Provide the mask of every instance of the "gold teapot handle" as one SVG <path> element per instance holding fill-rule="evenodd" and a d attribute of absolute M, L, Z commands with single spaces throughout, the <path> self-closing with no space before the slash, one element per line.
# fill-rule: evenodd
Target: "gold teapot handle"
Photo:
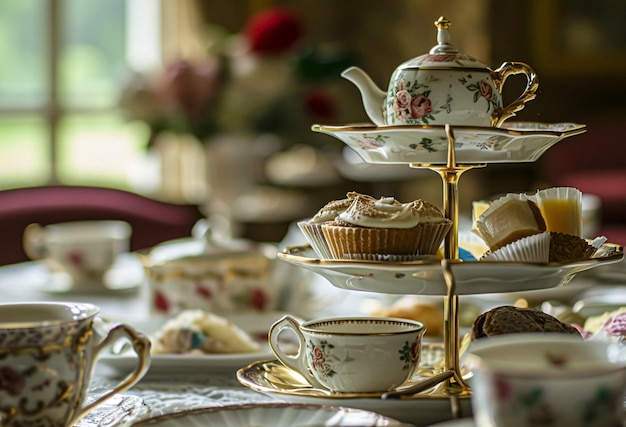
<path fill-rule="evenodd" d="M 527 81 L 526 87 L 522 94 L 514 101 L 500 110 L 493 113 L 491 119 L 493 127 L 500 127 L 505 120 L 515 115 L 515 113 L 523 109 L 526 103 L 534 99 L 538 88 L 538 79 L 537 75 L 531 67 L 524 63 L 520 62 L 505 62 L 497 69 L 492 72 L 492 78 L 499 92 L 502 93 L 502 88 L 507 78 L 512 75 L 525 74 Z"/>

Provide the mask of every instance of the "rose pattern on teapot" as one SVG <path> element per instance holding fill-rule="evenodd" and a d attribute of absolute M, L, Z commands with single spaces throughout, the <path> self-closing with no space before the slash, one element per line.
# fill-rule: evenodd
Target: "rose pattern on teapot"
<path fill-rule="evenodd" d="M 443 117 L 456 117 L 462 119 L 473 117 L 484 122 L 490 121 L 492 116 L 502 109 L 502 97 L 491 77 L 485 73 L 476 73 L 454 70 L 450 70 L 448 74 L 449 78 L 444 81 L 432 73 L 428 75 L 428 70 L 422 70 L 418 72 L 414 70 L 399 70 L 390 85 L 386 107 L 387 120 L 390 125 L 427 125 L 440 122 Z M 442 60 L 442 66 L 447 62 L 454 62 L 458 55 L 426 55 L 432 60 Z M 445 93 L 445 97 L 441 97 L 441 93 Z M 432 96 L 437 92 L 439 96 Z M 441 74 L 441 69 L 436 71 Z"/>

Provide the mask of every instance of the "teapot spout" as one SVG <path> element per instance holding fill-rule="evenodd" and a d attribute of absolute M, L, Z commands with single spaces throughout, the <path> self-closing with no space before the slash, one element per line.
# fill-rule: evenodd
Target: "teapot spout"
<path fill-rule="evenodd" d="M 355 84 L 360 91 L 364 108 L 368 116 L 373 123 L 378 126 L 385 125 L 384 108 L 384 104 L 387 94 L 379 88 L 367 74 L 360 68 L 354 66 L 342 71 L 341 76 Z"/>

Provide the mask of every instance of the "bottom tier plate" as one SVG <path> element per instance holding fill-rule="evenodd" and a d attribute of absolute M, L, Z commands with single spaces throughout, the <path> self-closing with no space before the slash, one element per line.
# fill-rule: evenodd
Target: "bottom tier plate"
<path fill-rule="evenodd" d="M 309 245 L 289 247 L 278 254 L 279 258 L 322 275 L 338 288 L 391 294 L 436 295 L 447 295 L 447 287 L 443 277 L 441 262 L 437 260 L 416 261 L 397 263 L 371 261 L 319 259 Z M 606 244 L 598 251 L 599 256 L 584 260 L 565 263 L 533 263 L 478 261 L 467 262 L 452 260 L 451 269 L 455 278 L 457 295 L 463 295 L 527 291 L 552 288 L 567 284 L 577 273 L 601 266 L 618 262 L 624 258 L 623 247 L 613 244 Z"/>

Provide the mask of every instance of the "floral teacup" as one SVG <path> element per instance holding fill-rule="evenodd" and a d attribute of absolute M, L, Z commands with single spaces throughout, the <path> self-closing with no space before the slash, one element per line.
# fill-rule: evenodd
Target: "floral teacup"
<path fill-rule="evenodd" d="M 35 223 L 28 225 L 24 231 L 24 250 L 33 259 L 45 259 L 52 271 L 59 271 L 69 274 L 72 280 L 72 289 L 77 290 L 104 289 L 104 275 L 114 264 L 117 257 L 121 254 L 128 251 L 130 246 L 131 226 L 126 221 L 112 220 L 91 220 L 89 221 L 70 221 L 42 226 Z"/>
<path fill-rule="evenodd" d="M 564 427 L 622 427 L 624 420 L 624 393 L 626 389 L 626 361 L 620 355 L 620 344 L 596 341 L 584 341 L 580 337 L 555 333 L 534 333 L 505 335 L 479 339 L 472 343 L 462 363 L 473 372 L 472 387 L 472 403 L 474 415 L 478 426 L 500 427 L 533 427 L 537 426 Z"/>
<path fill-rule="evenodd" d="M 335 392 L 383 392 L 399 386 L 414 375 L 419 363 L 422 338 L 425 332 L 425 326 L 418 321 L 391 318 L 369 317 L 343 317 L 314 320 L 302 323 L 293 317 L 286 315 L 271 327 L 269 333 L 270 347 L 280 362 L 303 375 L 313 386 Z M 292 331 L 298 339 L 298 350 L 295 355 L 284 349 L 279 337 L 283 331 Z"/>
<path fill-rule="evenodd" d="M 31 303 L 0 304 L 0 426 L 20 426 L 63 427 L 73 425 L 98 405 L 114 395 L 128 389 L 138 382 L 147 371 L 150 363 L 150 340 L 127 325 L 121 324 L 110 329 L 104 339 L 96 334 L 93 324 L 99 309 L 91 304 L 54 302 L 35 302 Z M 85 402 L 92 371 L 97 355 L 121 338 L 129 339 L 137 356 L 137 365 L 134 371 L 103 395 L 89 403 Z"/>

